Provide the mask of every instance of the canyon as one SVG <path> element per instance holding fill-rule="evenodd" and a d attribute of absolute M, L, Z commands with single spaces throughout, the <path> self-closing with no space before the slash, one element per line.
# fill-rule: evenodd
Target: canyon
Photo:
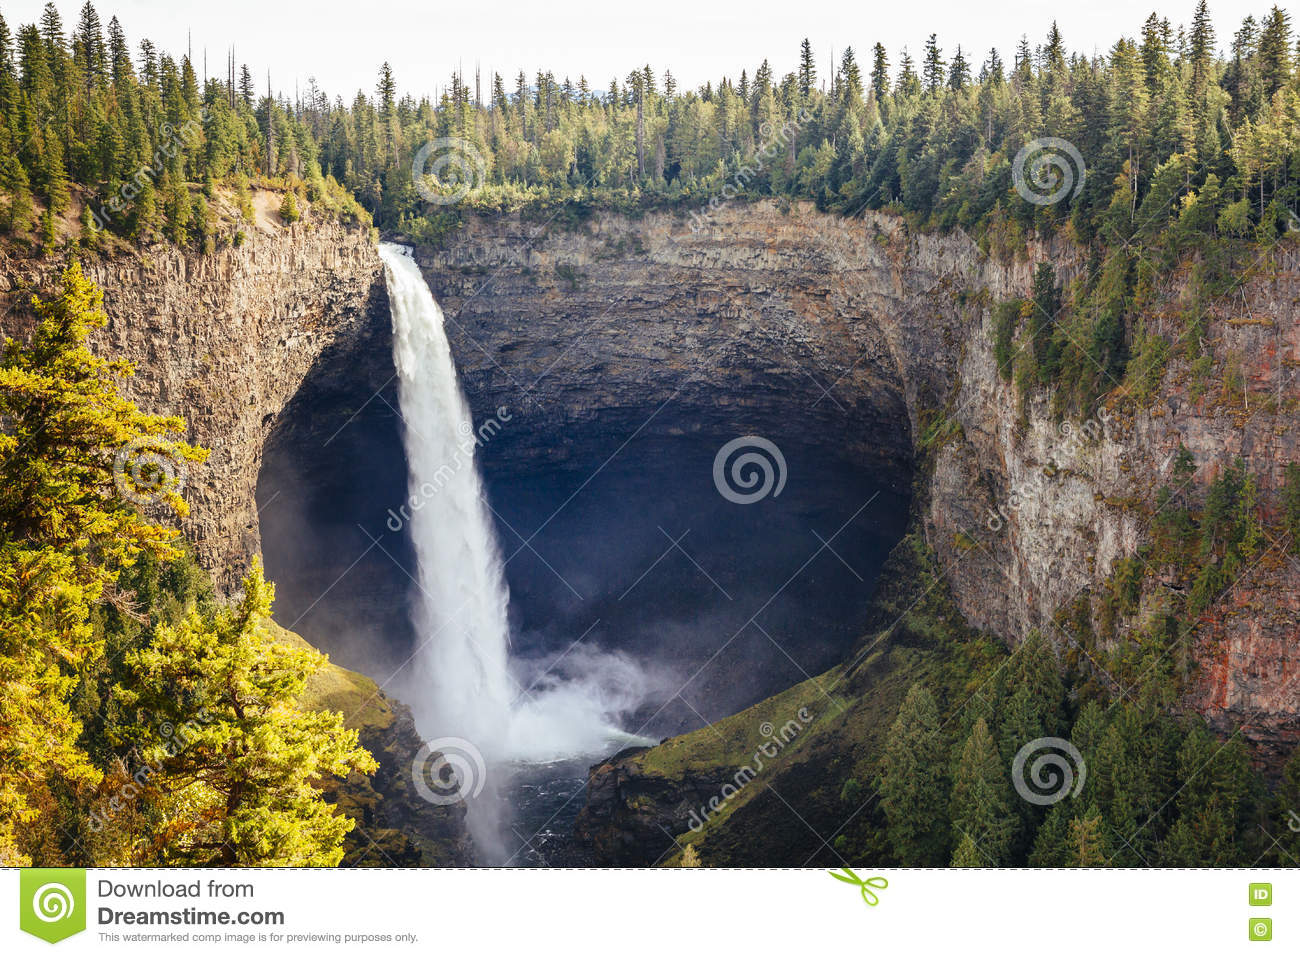
<path fill-rule="evenodd" d="M 1120 559 L 1134 555 L 1175 451 L 1190 449 L 1202 487 L 1237 455 L 1258 478 L 1264 512 L 1276 515 L 1283 468 L 1300 457 L 1297 425 L 1300 263 L 1291 240 L 1264 254 L 1234 298 L 1208 305 L 1206 335 L 1215 361 L 1210 380 L 1241 385 L 1200 394 L 1184 361 L 1172 359 L 1150 403 L 1115 403 L 1083 421 L 1056 418 L 1045 395 L 1022 396 L 1000 377 L 993 351 L 993 305 L 1029 293 L 1036 262 L 1050 261 L 1065 285 L 1090 268 L 1085 253 L 1065 239 L 1031 244 L 1026 257 L 991 256 L 964 234 L 919 232 L 884 212 L 847 220 L 799 203 L 724 204 L 701 232 L 682 215 L 597 213 L 560 220 L 472 215 L 437 248 L 417 247 L 416 259 L 447 318 L 447 333 L 476 423 L 499 422 L 479 451 L 492 500 L 507 518 L 542 519 L 606 469 L 617 478 L 600 509 L 538 551 L 550 558 L 591 530 L 633 528 L 616 511 L 636 512 L 637 475 L 618 473 L 620 452 L 635 440 L 640 462 L 658 462 L 652 493 L 717 504 L 719 524 L 692 532 L 738 554 L 732 576 L 742 574 L 749 526 L 717 494 L 708 468 L 714 450 L 734 436 L 764 435 L 790 460 L 790 496 L 826 480 L 844 500 L 884 493 L 892 504 L 863 540 L 897 542 L 911 514 L 965 623 L 1014 643 L 1039 628 L 1065 650 L 1076 642 L 1056 613 L 1106 580 Z M 110 324 L 95 345 L 137 364 L 127 392 L 147 410 L 185 415 L 192 439 L 214 451 L 188 478 L 183 531 L 221 586 L 230 589 L 259 550 L 280 585 L 280 622 L 383 686 L 403 658 L 403 646 L 382 637 L 407 629 L 413 555 L 390 517 L 406 499 L 387 298 L 372 237 L 307 215 L 299 225 L 202 258 L 155 246 L 140 257 L 89 261 L 86 273 L 103 288 Z M 1285 541 L 1268 542 L 1256 563 L 1203 618 L 1196 632 L 1197 673 L 1187 702 L 1223 733 L 1239 728 L 1270 767 L 1300 741 L 1299 569 Z M 666 845 L 629 831 L 686 830 L 686 812 L 718 787 L 719 774 L 672 763 L 673 743 L 616 756 L 593 769 L 590 804 L 579 825 L 600 861 L 651 864 Z M 711 722 L 737 710 L 757 724 L 766 695 L 791 694 L 815 709 L 818 695 L 805 683 L 855 650 L 855 633 L 798 637 L 795 608 L 784 622 L 799 661 L 793 669 L 769 648 L 761 660 L 734 653 L 689 704 Z M 5 256 L 0 307 L 54 282 L 54 264 Z M 1175 337 L 1188 276 L 1178 269 L 1159 276 L 1153 331 Z M 841 674 L 860 699 L 891 677 L 869 661 Z M 451 809 L 430 831 L 456 847 L 443 861 L 467 859 Z M 391 788 L 418 737 L 408 726 L 386 767 Z M 875 568 L 836 617 L 864 616 Z M 755 821 L 739 812 L 721 826 L 724 843 Z M 668 735 L 700 724 L 687 710 L 666 725 Z M 671 646 L 693 665 L 713 650 Z M 506 550 L 527 550 L 532 539 L 506 533 Z M 580 608 L 597 585 L 574 580 Z M 543 495 L 526 487 L 540 475 L 554 484 Z M 537 609 L 561 607 L 543 595 Z"/>

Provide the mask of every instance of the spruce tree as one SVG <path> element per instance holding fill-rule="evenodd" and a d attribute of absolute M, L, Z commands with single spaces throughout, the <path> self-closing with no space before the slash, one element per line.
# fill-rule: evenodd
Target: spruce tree
<path fill-rule="evenodd" d="M 809 98 L 815 88 L 817 74 L 814 56 L 810 41 L 806 37 L 802 42 L 801 47 L 799 71 L 798 75 L 800 92 L 805 101 Z"/>
<path fill-rule="evenodd" d="M 958 92 L 962 91 L 969 85 L 971 77 L 971 71 L 959 44 L 956 49 L 953 60 L 950 66 L 947 85 L 949 89 Z"/>
<path fill-rule="evenodd" d="M 1259 74 L 1266 95 L 1270 97 L 1286 83 L 1291 74 L 1291 31 L 1289 13 L 1275 5 L 1271 10 L 1259 39 L 1258 52 Z"/>
<path fill-rule="evenodd" d="M 924 685 L 917 683 L 911 687 L 887 736 L 880 760 L 878 786 L 881 807 L 887 822 L 886 834 L 897 859 L 905 866 L 939 866 L 947 859 L 948 827 L 943 812 L 947 790 L 943 772 L 944 745 L 936 702 Z"/>
<path fill-rule="evenodd" d="M 873 48 L 873 57 L 871 73 L 871 89 L 878 104 L 884 103 L 890 87 L 889 68 L 885 47 L 877 41 Z"/>
<path fill-rule="evenodd" d="M 1070 821 L 1069 826 L 1068 845 L 1069 851 L 1067 864 L 1074 867 L 1103 867 L 1109 864 L 1109 846 L 1106 834 L 1106 829 L 1100 813 L 1095 807 L 1090 807 L 1085 814 Z"/>
<path fill-rule="evenodd" d="M 937 35 L 932 33 L 926 42 L 923 60 L 922 75 L 925 92 L 931 94 L 935 94 L 944 83 L 944 63 L 941 52 L 937 42 Z"/>
<path fill-rule="evenodd" d="M 994 867 L 1011 863 L 1010 854 L 1017 829 L 1017 822 L 1012 810 L 1008 768 L 1001 761 L 985 720 L 979 717 L 961 748 L 954 766 L 949 811 L 955 835 L 967 837 L 977 845 L 982 856 Z"/>

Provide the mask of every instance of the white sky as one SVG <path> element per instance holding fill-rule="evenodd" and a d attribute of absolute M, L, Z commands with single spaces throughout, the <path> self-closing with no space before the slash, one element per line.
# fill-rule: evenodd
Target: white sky
<path fill-rule="evenodd" d="M 585 73 L 593 88 L 604 89 L 612 76 L 622 79 L 632 67 L 649 62 L 660 76 L 666 66 L 687 87 L 755 68 L 767 56 L 778 78 L 795 68 L 801 39 L 811 39 L 822 75 L 845 45 L 853 45 L 864 65 L 874 42 L 885 43 L 893 69 L 905 44 L 916 57 L 929 33 L 936 32 L 948 60 L 959 42 L 976 71 L 988 48 L 996 45 L 1008 63 L 1022 33 L 1036 46 L 1056 19 L 1071 51 L 1104 52 L 1120 34 L 1136 36 L 1151 9 L 1176 24 L 1189 22 L 1197 0 L 1086 0 L 1068 4 L 1011 0 L 999 3 L 951 0 L 837 3 L 808 0 L 748 0 L 726 3 L 688 0 L 570 0 L 562 3 L 387 0 L 315 0 L 100 0 L 95 4 L 104 23 L 117 14 L 134 48 L 145 35 L 171 54 L 182 55 L 191 29 L 196 68 L 201 69 L 205 46 L 212 75 L 223 75 L 226 46 L 235 44 L 238 63 L 248 63 L 263 87 L 268 66 L 276 90 L 289 93 L 312 75 L 326 92 L 349 99 L 359 87 L 372 93 L 379 63 L 391 61 L 402 93 L 434 94 L 460 64 L 472 85 L 475 63 L 482 65 L 485 99 L 493 69 L 502 73 L 510 90 L 515 72 L 551 69 L 560 79 Z M 1226 48 L 1245 14 L 1266 14 L 1272 1 L 1210 0 L 1220 48 Z M 0 11 L 12 27 L 38 19 L 44 0 L 2 0 Z M 77 19 L 82 0 L 57 2 L 69 31 Z"/>

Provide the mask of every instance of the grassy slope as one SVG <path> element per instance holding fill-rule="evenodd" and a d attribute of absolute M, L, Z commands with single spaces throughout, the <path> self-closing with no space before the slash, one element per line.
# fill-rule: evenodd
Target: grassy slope
<path fill-rule="evenodd" d="M 910 684 L 923 678 L 947 700 L 962 700 L 974 682 L 982 659 L 997 657 L 999 644 L 969 630 L 952 604 L 927 548 L 914 531 L 896 547 L 883 572 L 870 621 L 871 628 L 843 664 L 711 726 L 672 739 L 627 760 L 634 774 L 671 779 L 719 768 L 759 768 L 753 754 L 768 737 L 759 729 L 766 721 L 779 728 L 806 707 L 813 719 L 771 759 L 762 757 L 763 768 L 695 832 L 685 829 L 676 838 L 681 846 L 694 844 L 705 865 L 835 864 L 840 860 L 828 845 L 835 844 L 846 853 L 871 853 L 875 847 L 873 761 Z M 680 863 L 680 848 L 663 860 L 668 866 Z M 851 780 L 858 782 L 858 794 L 844 787 Z"/>
<path fill-rule="evenodd" d="M 310 710 L 325 710 L 342 712 L 347 728 L 369 727 L 382 730 L 390 727 L 394 719 L 392 708 L 374 681 L 365 675 L 328 662 L 320 672 L 309 679 L 300 702 Z M 313 647 L 302 637 L 272 621 L 267 621 L 266 626 L 272 638 L 278 642 L 296 648 Z"/>

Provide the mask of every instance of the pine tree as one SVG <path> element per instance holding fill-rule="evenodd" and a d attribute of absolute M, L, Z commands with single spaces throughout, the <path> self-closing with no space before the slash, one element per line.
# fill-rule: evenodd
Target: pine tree
<path fill-rule="evenodd" d="M 1161 864 L 1169 866 L 1234 866 L 1245 864 L 1239 832 L 1247 820 L 1250 808 L 1250 756 L 1237 736 L 1222 744 L 1198 721 L 1188 732 L 1178 751 L 1178 779 L 1181 783 L 1176 800 L 1178 816 L 1171 828 L 1161 856 Z"/>
<path fill-rule="evenodd" d="M 124 30 L 115 15 L 110 21 L 108 28 L 108 57 L 111 67 L 113 84 L 118 88 L 119 96 L 125 91 L 134 74 Z"/>
<path fill-rule="evenodd" d="M 0 81 L 7 81 L 12 79 L 14 73 L 13 54 L 13 38 L 6 21 L 0 15 Z M 8 109 L 9 105 L 7 100 L 0 100 L 0 108 Z"/>
<path fill-rule="evenodd" d="M 148 87 L 156 89 L 158 85 L 159 67 L 156 49 L 153 43 L 146 38 L 139 43 L 140 58 L 139 73 L 142 80 Z"/>
<path fill-rule="evenodd" d="M 970 67 L 965 58 L 960 43 L 956 49 L 953 60 L 950 66 L 947 85 L 949 89 L 959 92 L 964 90 L 970 83 L 971 75 Z"/>
<path fill-rule="evenodd" d="M 1033 67 L 1033 57 L 1027 37 L 1023 35 L 1018 43 L 1014 66 L 1014 75 L 1020 86 L 1028 88 L 1032 83 L 1034 78 Z"/>
<path fill-rule="evenodd" d="M 1048 36 L 1046 45 L 1044 49 L 1044 61 L 1049 73 L 1059 75 L 1064 74 L 1067 68 L 1066 61 L 1066 52 L 1063 37 L 1056 22 L 1053 21 Z"/>
<path fill-rule="evenodd" d="M 380 119 L 387 120 L 392 117 L 395 101 L 396 84 L 390 64 L 386 61 L 381 64 L 379 77 L 376 88 Z"/>
<path fill-rule="evenodd" d="M 944 82 L 944 62 L 937 41 L 937 35 L 932 33 L 926 42 L 923 60 L 922 76 L 925 92 L 932 95 L 937 92 Z"/>
<path fill-rule="evenodd" d="M 1075 867 L 1100 867 L 1107 866 L 1109 859 L 1109 849 L 1104 822 L 1099 811 L 1093 805 L 1083 816 L 1070 821 L 1068 841 L 1069 846 L 1068 865 Z"/>
<path fill-rule="evenodd" d="M 1258 51 L 1259 74 L 1266 95 L 1270 97 L 1286 83 L 1291 74 L 1291 50 L 1289 13 L 1275 5 L 1271 10 L 1259 40 Z"/>
<path fill-rule="evenodd" d="M 42 213 L 40 218 L 39 231 L 41 242 L 41 250 L 43 255 L 50 256 L 55 252 L 60 234 L 53 209 L 47 207 Z"/>
<path fill-rule="evenodd" d="M 300 214 L 295 195 L 291 190 L 285 193 L 279 208 L 279 214 L 282 220 L 286 225 L 290 225 L 298 221 Z"/>
<path fill-rule="evenodd" d="M 871 89 L 878 104 L 884 104 L 890 87 L 889 72 L 889 66 L 884 46 L 878 42 L 873 46 L 873 58 L 871 74 Z"/>
<path fill-rule="evenodd" d="M 69 181 L 63 160 L 62 147 L 55 137 L 46 136 L 39 157 L 39 162 L 35 165 L 36 180 L 41 189 L 42 196 L 51 215 L 58 216 L 66 210 L 70 201 Z"/>
<path fill-rule="evenodd" d="M 99 243 L 99 230 L 95 223 L 90 205 L 84 205 L 80 217 L 80 235 L 78 241 L 82 249 L 93 250 L 97 248 Z"/>
<path fill-rule="evenodd" d="M 1074 822 L 1072 802 L 1063 802 L 1051 807 L 1043 822 L 1035 832 L 1032 849 L 1027 859 L 1028 866 L 1040 868 L 1047 867 L 1066 867 L 1071 865 L 1071 854 L 1070 839 L 1071 827 Z"/>
<path fill-rule="evenodd" d="M 1157 15 L 1153 12 L 1144 23 L 1140 48 L 1148 89 L 1151 93 L 1158 89 L 1169 67 L 1168 56 L 1168 45 L 1165 31 Z"/>
<path fill-rule="evenodd" d="M 105 46 L 102 27 L 98 14 L 92 3 L 87 0 L 81 10 L 78 26 L 73 38 L 74 58 L 84 72 L 87 86 L 92 87 L 102 84 L 106 79 L 106 65 Z"/>
<path fill-rule="evenodd" d="M 802 41 L 798 76 L 800 93 L 805 101 L 809 98 L 816 87 L 816 80 L 817 74 L 814 56 L 810 41 L 806 38 Z"/>
<path fill-rule="evenodd" d="M 57 8 L 53 2 L 47 2 L 43 10 L 40 20 L 40 32 L 51 67 L 57 78 L 61 78 L 62 70 L 62 62 L 66 52 L 62 20 Z"/>
<path fill-rule="evenodd" d="M 1190 89 L 1194 109 L 1203 110 L 1209 79 L 1211 61 L 1214 53 L 1215 33 L 1206 0 L 1199 0 L 1194 16 L 1190 41 L 1191 78 Z"/>
<path fill-rule="evenodd" d="M 0 157 L 0 172 L 3 172 L 3 184 L 9 194 L 9 201 L 3 212 L 3 227 L 9 234 L 21 234 L 30 231 L 34 224 L 34 200 L 27 177 L 22 165 L 13 157 Z"/>
<path fill-rule="evenodd" d="M 1005 81 L 1003 61 L 997 49 L 992 47 L 981 69 L 980 82 L 990 84 L 996 87 L 1002 85 Z"/>
<path fill-rule="evenodd" d="M 946 786 L 942 769 L 944 748 L 936 701 L 924 686 L 918 682 L 911 687 L 887 736 L 880 760 L 878 785 L 881 806 L 887 822 L 887 835 L 896 858 L 906 866 L 940 866 L 946 860 L 948 844 L 948 826 L 942 815 Z"/>
<path fill-rule="evenodd" d="M 994 866 L 992 862 L 982 855 L 980 849 L 969 834 L 962 834 L 949 865 L 955 868 L 970 868 Z"/>
<path fill-rule="evenodd" d="M 128 225 L 129 235 L 139 243 L 145 244 L 155 240 L 159 226 L 159 216 L 157 204 L 157 195 L 152 183 L 146 180 L 139 192 L 131 209 Z"/>
<path fill-rule="evenodd" d="M 159 187 L 166 199 L 164 211 L 164 232 L 175 245 L 185 245 L 189 240 L 192 211 L 192 205 L 188 186 L 182 181 L 173 182 L 165 178 Z"/>
<path fill-rule="evenodd" d="M 860 103 L 864 92 L 860 70 L 852 47 L 848 46 L 842 55 L 836 85 L 836 95 L 839 102 L 848 107 L 854 107 Z"/>
<path fill-rule="evenodd" d="M 901 55 L 898 81 L 895 91 L 896 97 L 913 96 L 921 92 L 921 81 L 916 71 L 913 59 L 905 47 Z"/>

